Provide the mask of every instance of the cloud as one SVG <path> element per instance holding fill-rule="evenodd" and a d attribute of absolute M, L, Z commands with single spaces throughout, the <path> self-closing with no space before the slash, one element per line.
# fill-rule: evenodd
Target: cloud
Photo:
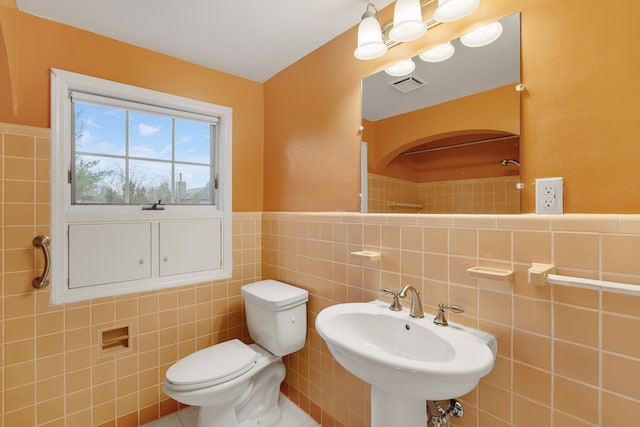
<path fill-rule="evenodd" d="M 121 112 L 117 110 L 109 110 L 105 112 L 104 115 L 107 116 L 118 118 L 122 118 L 123 116 Z"/>
<path fill-rule="evenodd" d="M 91 118 L 85 118 L 87 119 L 83 119 L 83 121 L 85 124 L 87 126 L 101 129 L 102 127 L 101 125 L 96 122 Z"/>
<path fill-rule="evenodd" d="M 156 127 L 142 123 L 141 122 L 138 126 L 138 130 L 140 135 L 144 137 L 151 136 L 155 134 L 160 131 L 161 127 L 158 126 Z"/>
<path fill-rule="evenodd" d="M 89 130 L 86 129 L 76 135 L 76 149 L 80 148 L 92 143 L 95 140 L 93 136 Z"/>
<path fill-rule="evenodd" d="M 132 154 L 136 157 L 140 157 L 153 158 L 157 157 L 156 151 L 151 147 L 147 146 L 134 146 L 130 147 L 131 154 Z"/>

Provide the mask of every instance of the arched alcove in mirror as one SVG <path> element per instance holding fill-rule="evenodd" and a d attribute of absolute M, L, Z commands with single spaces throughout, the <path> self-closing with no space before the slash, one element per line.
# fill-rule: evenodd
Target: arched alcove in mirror
<path fill-rule="evenodd" d="M 412 74 L 394 77 L 382 71 L 363 79 L 362 90 L 363 141 L 368 145 L 367 163 L 368 175 L 363 193 L 368 195 L 367 212 L 407 213 L 519 213 L 520 195 L 516 185 L 519 181 L 520 92 L 516 87 L 520 81 L 520 15 L 515 14 L 499 20 L 503 27 L 502 35 L 490 45 L 479 47 L 466 47 L 458 39 L 450 41 L 456 51 L 449 59 L 439 62 L 426 62 L 417 56 L 412 58 L 416 66 Z"/>

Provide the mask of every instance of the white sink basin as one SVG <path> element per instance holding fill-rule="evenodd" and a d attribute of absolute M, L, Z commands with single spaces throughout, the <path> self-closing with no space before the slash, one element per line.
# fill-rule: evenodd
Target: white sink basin
<path fill-rule="evenodd" d="M 388 310 L 389 304 L 381 301 L 375 301 L 368 303 L 352 303 L 335 305 L 322 310 L 316 318 L 316 330 L 326 342 L 331 352 L 339 363 L 353 374 L 372 385 L 372 425 L 388 423 L 375 416 L 376 411 L 387 414 L 392 411 L 391 406 L 414 405 L 420 412 L 424 412 L 424 401 L 457 398 L 472 390 L 481 378 L 492 370 L 497 350 L 497 341 L 494 336 L 484 332 L 451 323 L 445 327 L 433 325 L 433 315 L 427 315 L 422 319 L 410 318 L 408 309 L 398 312 Z M 408 426 L 420 423 L 422 419 L 405 421 Z M 376 402 L 386 409 L 374 408 Z M 398 412 L 412 411 L 408 407 Z"/>

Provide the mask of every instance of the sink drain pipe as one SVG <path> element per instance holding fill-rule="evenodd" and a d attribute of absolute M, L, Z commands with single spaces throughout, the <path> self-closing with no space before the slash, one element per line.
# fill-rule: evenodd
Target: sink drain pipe
<path fill-rule="evenodd" d="M 434 427 L 446 427 L 451 417 L 461 418 L 464 414 L 464 409 L 460 402 L 455 399 L 450 399 L 447 403 L 447 408 L 448 409 L 444 410 L 441 405 L 438 401 L 433 401 L 434 406 L 438 412 L 438 415 L 433 415 L 431 418 L 431 422 Z M 429 416 L 429 408 L 427 404 L 427 419 Z"/>

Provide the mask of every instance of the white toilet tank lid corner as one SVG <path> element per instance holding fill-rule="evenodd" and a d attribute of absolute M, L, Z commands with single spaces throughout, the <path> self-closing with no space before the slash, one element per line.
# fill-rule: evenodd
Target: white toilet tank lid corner
<path fill-rule="evenodd" d="M 285 283 L 274 280 L 264 280 L 257 282 L 242 286 L 241 290 L 243 297 L 267 308 L 273 310 L 281 309 L 293 305 L 303 303 L 308 301 L 308 291 Z"/>

